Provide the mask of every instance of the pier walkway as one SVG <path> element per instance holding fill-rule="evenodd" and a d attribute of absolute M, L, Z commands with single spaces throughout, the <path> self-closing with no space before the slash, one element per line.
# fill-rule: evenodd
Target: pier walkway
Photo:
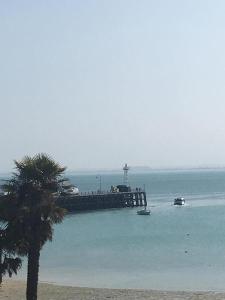
<path fill-rule="evenodd" d="M 57 204 L 62 207 L 66 209 L 70 212 L 78 211 L 91 210 L 103 209 L 116 208 L 135 207 L 142 206 L 147 206 L 147 202 L 146 195 L 145 191 L 139 191 L 121 192 L 92 193 L 76 195 L 69 195 L 59 196 L 57 199 Z"/>

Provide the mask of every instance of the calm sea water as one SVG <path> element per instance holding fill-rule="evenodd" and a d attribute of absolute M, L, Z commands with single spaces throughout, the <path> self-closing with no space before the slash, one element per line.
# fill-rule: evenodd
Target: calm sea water
<path fill-rule="evenodd" d="M 151 216 L 140 216 L 136 214 L 137 208 L 118 209 L 90 212 L 85 212 L 67 216 L 62 224 L 55 226 L 54 242 L 46 244 L 41 254 L 40 280 L 54 282 L 60 284 L 80 286 L 120 288 L 138 288 L 176 290 L 225 290 L 225 171 L 179 171 L 167 172 L 159 171 L 146 174 L 130 174 L 129 179 L 131 187 L 145 187 L 147 194 L 148 205 L 152 212 Z M 79 187 L 80 191 L 95 190 L 99 189 L 99 179 L 94 175 L 79 175 L 70 177 L 71 181 Z M 107 190 L 112 185 L 122 183 L 122 174 L 114 174 L 112 175 L 102 175 L 102 189 Z M 187 204 L 181 208 L 173 206 L 173 199 L 178 196 L 184 196 Z M 25 277 L 25 270 L 21 270 L 19 277 Z"/>

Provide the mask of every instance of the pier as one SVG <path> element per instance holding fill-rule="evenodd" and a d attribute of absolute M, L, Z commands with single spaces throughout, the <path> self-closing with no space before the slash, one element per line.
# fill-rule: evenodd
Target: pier
<path fill-rule="evenodd" d="M 56 201 L 58 205 L 64 208 L 69 212 L 81 211 L 90 210 L 104 209 L 115 208 L 136 207 L 143 206 L 147 206 L 147 202 L 146 195 L 145 191 L 140 191 L 140 189 L 135 191 L 123 192 L 116 192 L 96 193 L 92 193 L 76 195 L 69 195 L 59 196 Z"/>

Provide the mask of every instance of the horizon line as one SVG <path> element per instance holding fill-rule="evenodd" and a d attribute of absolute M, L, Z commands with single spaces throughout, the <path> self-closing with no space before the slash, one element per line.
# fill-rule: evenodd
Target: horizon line
<path fill-rule="evenodd" d="M 171 171 L 175 170 L 179 171 L 180 170 L 208 170 L 225 169 L 225 165 L 217 166 L 219 165 L 206 165 L 204 166 L 173 166 L 175 167 L 170 166 L 160 167 L 140 166 L 129 166 L 131 172 L 133 171 L 132 170 L 141 172 L 160 171 L 167 171 L 171 170 Z M 94 172 L 98 173 L 99 172 L 123 172 L 123 169 L 118 167 L 116 168 L 109 168 L 105 167 L 103 168 L 99 168 L 95 167 L 97 168 L 84 168 L 70 169 L 68 168 L 65 173 L 76 173 L 83 172 L 81 173 L 89 172 L 93 173 Z M 12 173 L 14 171 L 2 171 L 4 172 L 0 172 L 0 175 L 7 175 Z"/>

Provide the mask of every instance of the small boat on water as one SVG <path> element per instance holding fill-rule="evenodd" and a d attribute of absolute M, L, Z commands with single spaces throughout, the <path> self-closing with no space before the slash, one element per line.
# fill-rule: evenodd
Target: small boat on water
<path fill-rule="evenodd" d="M 185 199 L 182 197 L 178 197 L 180 198 L 175 198 L 174 201 L 174 205 L 184 205 L 185 203 Z"/>
<path fill-rule="evenodd" d="M 146 210 L 146 208 L 138 211 L 137 210 L 137 214 L 140 215 L 150 215 L 150 210 Z"/>

